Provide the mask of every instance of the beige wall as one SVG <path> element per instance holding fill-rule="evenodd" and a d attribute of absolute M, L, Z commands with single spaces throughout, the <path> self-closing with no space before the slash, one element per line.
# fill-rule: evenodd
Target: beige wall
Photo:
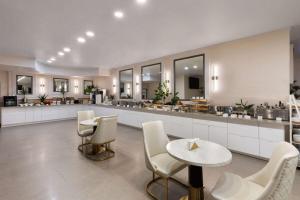
<path fill-rule="evenodd" d="M 210 102 L 223 105 L 231 105 L 238 101 L 242 98 L 252 103 L 259 104 L 265 102 L 276 103 L 280 100 L 286 102 L 289 94 L 290 70 L 290 38 L 289 29 L 284 29 L 255 36 L 224 43 L 217 45 L 181 53 L 164 57 L 119 68 L 113 71 L 113 78 L 118 80 L 118 70 L 128 68 L 134 68 L 134 82 L 133 86 L 135 87 L 136 76 L 140 76 L 140 66 L 160 62 L 162 63 L 163 77 L 169 76 L 171 91 L 173 88 L 173 60 L 175 59 L 205 53 L 205 93 Z M 214 91 L 214 84 L 211 78 L 214 66 L 218 72 L 218 89 Z M 134 100 L 140 100 L 140 93 L 134 89 Z M 117 85 L 117 96 L 118 94 L 118 83 Z"/>
<path fill-rule="evenodd" d="M 76 77 L 60 76 L 44 75 L 31 73 L 13 72 L 8 72 L 8 77 L 9 77 L 7 81 L 9 85 L 9 94 L 11 95 L 15 95 L 16 93 L 16 75 L 26 75 L 33 76 L 33 94 L 31 95 L 27 95 L 27 99 L 28 98 L 36 99 L 39 94 L 43 94 L 44 93 L 48 95 L 48 97 L 60 97 L 61 93 L 53 91 L 53 78 L 64 78 L 69 79 L 69 92 L 65 94 L 68 96 L 74 97 L 76 98 L 89 97 L 89 95 L 84 95 L 83 92 L 83 81 L 86 80 L 93 80 L 95 86 L 107 89 L 106 87 L 111 85 L 111 78 L 103 77 L 99 77 L 95 78 L 91 77 Z M 45 85 L 44 91 L 42 91 L 40 86 L 43 82 Z M 78 85 L 78 88 L 75 88 L 75 85 Z M 20 99 L 23 96 L 19 96 Z"/>

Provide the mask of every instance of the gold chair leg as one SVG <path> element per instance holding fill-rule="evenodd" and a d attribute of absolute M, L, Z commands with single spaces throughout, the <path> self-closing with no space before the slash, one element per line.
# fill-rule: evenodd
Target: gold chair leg
<path fill-rule="evenodd" d="M 168 200 L 168 178 L 166 178 L 164 179 L 165 185 L 165 198 L 163 199 Z"/>
<path fill-rule="evenodd" d="M 158 177 L 154 177 L 156 176 L 154 172 L 152 177 L 153 178 L 155 178 L 149 182 L 146 186 L 146 191 L 149 196 L 153 199 L 156 200 L 161 200 L 155 196 L 151 191 L 150 188 L 152 185 L 160 180 L 162 180 L 164 188 L 164 200 L 167 200 L 168 198 L 168 190 L 169 190 L 168 186 L 168 182 L 171 181 L 181 186 L 187 190 L 188 192 L 188 186 L 175 179 L 171 177 L 167 178 L 163 178 L 159 176 Z"/>

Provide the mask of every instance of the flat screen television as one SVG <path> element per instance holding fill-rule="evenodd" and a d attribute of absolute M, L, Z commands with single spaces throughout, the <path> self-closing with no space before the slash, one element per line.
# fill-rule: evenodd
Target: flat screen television
<path fill-rule="evenodd" d="M 191 77 L 189 77 L 189 88 L 192 89 L 199 89 L 199 78 Z"/>

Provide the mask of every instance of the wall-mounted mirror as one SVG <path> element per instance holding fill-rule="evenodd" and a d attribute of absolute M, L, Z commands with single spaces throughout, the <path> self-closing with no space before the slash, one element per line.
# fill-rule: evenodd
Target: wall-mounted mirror
<path fill-rule="evenodd" d="M 16 77 L 16 94 L 19 95 L 24 95 L 24 91 L 27 94 L 32 94 L 33 82 L 33 78 L 32 76 L 18 75 Z"/>
<path fill-rule="evenodd" d="M 132 99 L 133 97 L 133 69 L 127 69 L 125 70 L 119 71 L 119 80 L 120 92 L 119 90 L 120 99 Z"/>
<path fill-rule="evenodd" d="M 93 86 L 93 81 L 91 80 L 84 80 L 83 85 L 84 93 L 85 95 L 89 95 L 90 94 L 90 90 L 86 88 Z"/>
<path fill-rule="evenodd" d="M 194 97 L 205 97 L 205 58 L 204 54 L 200 54 L 202 55 L 198 55 L 179 59 L 174 60 L 174 91 L 177 92 L 180 99 L 191 99 Z"/>
<path fill-rule="evenodd" d="M 142 99 L 146 99 L 150 100 L 154 99 L 155 95 L 155 91 L 158 87 L 161 81 L 161 63 L 157 63 L 157 64 L 148 65 L 146 66 L 142 66 L 141 72 L 142 82 L 142 92 L 141 90 Z"/>
<path fill-rule="evenodd" d="M 65 92 L 69 92 L 69 80 L 67 79 L 58 78 L 54 78 L 53 81 L 53 91 L 56 92 L 61 92 L 63 89 Z"/>

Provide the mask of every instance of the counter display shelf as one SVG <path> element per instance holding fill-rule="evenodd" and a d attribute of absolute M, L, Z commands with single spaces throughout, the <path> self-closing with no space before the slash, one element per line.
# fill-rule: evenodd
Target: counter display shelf
<path fill-rule="evenodd" d="M 44 106 L 38 107 L 7 107 L 1 108 L 1 121 L 2 127 L 16 126 L 28 124 L 39 123 L 69 119 L 75 119 L 79 110 L 94 110 L 98 116 L 109 115 L 118 115 L 118 123 L 137 128 L 142 128 L 142 123 L 149 121 L 160 120 L 164 122 L 166 134 L 180 138 L 198 138 L 214 142 L 229 148 L 234 151 L 261 158 L 269 158 L 276 144 L 282 141 L 289 140 L 288 135 L 288 122 L 278 122 L 270 120 L 264 120 L 260 121 L 256 119 L 232 119 L 205 113 L 189 113 L 173 112 L 122 107 L 99 105 L 77 105 Z"/>

